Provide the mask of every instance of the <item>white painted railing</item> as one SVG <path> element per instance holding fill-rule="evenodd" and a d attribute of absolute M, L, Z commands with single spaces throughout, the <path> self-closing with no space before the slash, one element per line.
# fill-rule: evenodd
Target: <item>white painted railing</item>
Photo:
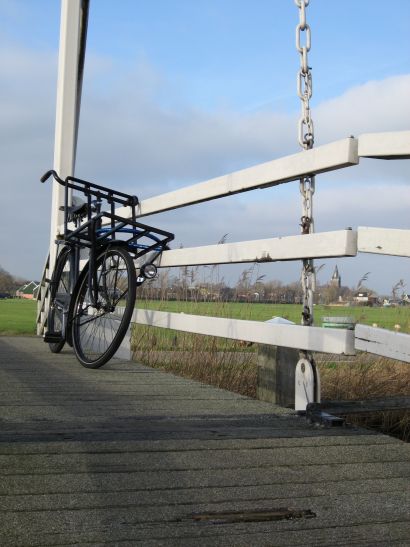
<path fill-rule="evenodd" d="M 227 196 L 232 194 L 264 188 L 296 180 L 304 175 L 321 173 L 359 164 L 361 157 L 385 159 L 410 158 L 410 131 L 366 134 L 359 137 L 346 139 L 239 171 L 141 201 L 137 216 L 153 214 Z M 190 265 L 205 265 L 298 260 L 306 258 L 322 258 L 355 256 L 359 252 L 410 257 L 410 230 L 398 230 L 378 228 L 361 227 L 356 230 L 345 230 L 232 243 L 171 250 L 164 252 L 158 263 L 158 267 L 178 267 Z M 255 321 L 248 321 L 145 310 L 136 310 L 132 319 L 135 323 L 202 334 L 307 350 L 352 355 L 355 348 L 376 353 L 380 349 L 377 343 L 364 345 L 353 331 L 286 325 L 267 324 Z M 401 344 L 408 344 L 409 351 L 403 349 L 395 354 L 404 358 L 410 354 L 410 336 L 400 335 Z M 127 208 L 119 208 L 117 214 L 127 215 Z M 390 337 L 389 344 L 398 338 Z M 394 352 L 385 350 L 392 356 Z"/>
<path fill-rule="evenodd" d="M 410 257 L 410 230 L 363 227 L 358 227 L 358 251 L 364 253 L 369 253 L 395 256 Z"/>
<path fill-rule="evenodd" d="M 281 158 L 186 187 L 141 201 L 137 209 L 137 216 L 140 217 L 215 199 L 251 190 L 265 188 L 300 179 L 304 175 L 313 173 L 317 174 L 359 164 L 357 139 L 349 138 L 346 139 Z M 121 208 L 116 211 L 120 216 L 130 216 L 129 208 Z"/>
<path fill-rule="evenodd" d="M 372 327 L 365 325 L 356 325 L 355 332 L 355 348 L 358 350 L 375 354 L 389 358 L 399 360 L 405 362 L 410 363 L 410 335 L 402 333 L 390 331 L 384 329 Z"/>
<path fill-rule="evenodd" d="M 269 345 L 281 346 L 298 349 L 303 348 L 310 351 L 350 355 L 354 355 L 354 332 L 343 329 L 326 329 L 318 327 L 306 327 L 299 325 L 293 325 L 273 324 L 264 322 L 185 314 L 142 309 L 136 309 L 131 320 L 135 323 L 187 332 Z"/>
<path fill-rule="evenodd" d="M 165 251 L 157 265 L 161 267 L 167 267 L 195 265 L 226 264 L 256 262 L 268 262 L 298 260 L 305 258 L 327 258 L 345 256 L 355 256 L 357 252 L 357 232 L 350 230 L 343 230 L 339 231 L 309 234 L 234 243 L 226 243 L 222 245 L 214 245 Z"/>
<path fill-rule="evenodd" d="M 356 138 L 352 137 L 258 165 L 144 200 L 139 204 L 137 216 L 141 217 L 224 197 L 237 193 L 261 189 L 297 180 L 306 175 L 310 175 L 357 165 L 362 157 L 378 159 L 410 159 L 410 131 L 365 134 Z M 160 268 L 182 266 L 284 261 L 317 258 L 352 257 L 360 253 L 371 253 L 410 257 L 410 230 L 360 227 L 356 230 L 345 229 L 337 231 L 195 247 L 165 251 L 157 264 Z M 360 336 L 355 338 L 353 331 L 337 331 L 316 327 L 304 327 L 284 325 L 268 325 L 258 322 L 161 312 L 150 310 L 137 310 L 132 321 L 141 324 L 262 343 L 340 354 L 353 354 L 354 348 L 384 355 L 382 345 L 391 345 L 397 337 L 388 337 L 388 344 L 379 339 L 380 333 L 371 334 L 371 327 L 366 331 L 370 342 L 365 344 Z M 408 350 L 402 349 L 398 354 L 404 360 L 410 353 L 410 336 L 401 335 L 400 344 L 408 344 Z M 115 212 L 121 216 L 128 216 L 131 212 L 126 208 L 119 208 Z M 395 351 L 386 350 L 391 356 Z"/>

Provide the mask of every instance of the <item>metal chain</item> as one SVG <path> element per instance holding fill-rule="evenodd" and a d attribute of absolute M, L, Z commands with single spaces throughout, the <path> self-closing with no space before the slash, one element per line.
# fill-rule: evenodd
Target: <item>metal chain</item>
<path fill-rule="evenodd" d="M 299 9 L 299 23 L 296 28 L 296 48 L 300 55 L 300 68 L 297 75 L 297 92 L 302 104 L 302 114 L 298 124 L 298 138 L 300 146 L 306 149 L 312 148 L 314 143 L 314 128 L 310 110 L 309 101 L 312 96 L 312 76 L 308 62 L 308 53 L 311 48 L 311 30 L 306 21 L 306 8 L 309 4 L 309 0 L 294 0 Z M 305 35 L 305 44 L 302 46 L 302 36 Z"/>
<path fill-rule="evenodd" d="M 313 324 L 313 313 L 314 293 L 316 289 L 316 280 L 314 263 L 313 259 L 304 259 L 302 267 L 301 279 L 303 298 L 302 324 L 309 326 Z M 312 199 L 315 189 L 315 176 L 308 176 L 300 179 L 300 191 L 302 195 L 302 206 L 301 229 L 301 234 L 309 234 L 314 232 L 313 207 Z"/>
<path fill-rule="evenodd" d="M 308 53 L 311 48 L 311 30 L 306 21 L 306 8 L 311 0 L 294 0 L 299 10 L 299 23 L 296 28 L 296 48 L 300 55 L 300 68 L 297 75 L 297 92 L 301 102 L 302 113 L 298 123 L 298 140 L 301 147 L 305 150 L 311 149 L 314 144 L 314 127 L 309 102 L 312 95 L 312 77 L 311 70 L 308 64 Z M 302 266 L 301 279 L 303 294 L 302 324 L 309 326 L 313 324 L 313 304 L 316 281 L 314 263 L 312 259 L 305 259 Z M 302 197 L 301 234 L 309 234 L 314 232 L 313 207 L 313 196 L 315 189 L 315 176 L 306 176 L 300 179 L 300 190 Z M 305 39 L 302 46 L 303 35 Z"/>

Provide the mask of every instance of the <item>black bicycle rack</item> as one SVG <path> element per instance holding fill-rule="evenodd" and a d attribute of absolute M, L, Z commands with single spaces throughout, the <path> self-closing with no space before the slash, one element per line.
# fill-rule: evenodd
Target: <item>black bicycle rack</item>
<path fill-rule="evenodd" d="M 88 248 L 92 251 L 113 243 L 124 245 L 131 254 L 139 258 L 153 251 L 152 263 L 174 238 L 174 234 L 136 221 L 136 207 L 139 202 L 137 196 L 127 194 L 107 188 L 103 186 L 70 176 L 64 180 L 60 178 L 54 170 L 50 170 L 40 179 L 44 183 L 51 175 L 65 188 L 64 197 L 64 234 L 63 239 L 68 243 Z M 86 199 L 86 203 L 75 211 L 68 206 L 70 190 L 83 194 Z M 130 216 L 125 218 L 114 213 L 116 205 L 120 205 L 130 208 Z M 69 228 L 74 218 L 78 226 L 74 229 Z M 104 202 L 108 205 L 109 211 L 102 210 Z"/>

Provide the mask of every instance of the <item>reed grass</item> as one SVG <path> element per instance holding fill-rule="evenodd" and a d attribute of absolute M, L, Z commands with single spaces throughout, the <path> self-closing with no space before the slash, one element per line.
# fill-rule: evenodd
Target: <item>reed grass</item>
<path fill-rule="evenodd" d="M 367 400 L 398 396 L 405 397 L 410 396 L 410 364 L 365 354 L 359 354 L 353 362 L 337 364 L 333 361 L 321 364 L 320 369 L 322 389 L 322 400 Z M 356 425 L 377 430 L 410 443 L 410 411 L 384 411 L 360 415 L 353 415 L 347 416 L 347 421 Z"/>
<path fill-rule="evenodd" d="M 252 397 L 256 397 L 257 359 L 256 346 L 248 346 L 238 341 L 175 331 L 140 325 L 134 325 L 132 339 L 133 359 L 141 363 L 205 383 Z"/>
<path fill-rule="evenodd" d="M 369 399 L 396 396 L 410 396 L 410 365 L 382 357 L 373 356 L 368 354 L 360 354 L 349 362 L 335 363 L 332 359 L 328 362 L 320 365 L 323 399 L 332 400 L 346 400 Z"/>

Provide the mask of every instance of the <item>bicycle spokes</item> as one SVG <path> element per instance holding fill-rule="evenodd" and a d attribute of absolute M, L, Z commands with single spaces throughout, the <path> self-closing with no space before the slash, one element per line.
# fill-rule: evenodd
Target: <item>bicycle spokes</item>
<path fill-rule="evenodd" d="M 114 354 L 127 329 L 134 305 L 135 299 L 135 269 L 132 260 L 127 251 L 120 247 L 110 249 L 102 253 L 96 260 L 97 287 L 90 291 L 88 273 L 84 273 L 76 298 L 72 320 L 73 342 L 78 358 L 86 366 L 93 368 L 101 366 Z M 90 298 L 90 294 L 95 296 L 95 300 Z"/>

